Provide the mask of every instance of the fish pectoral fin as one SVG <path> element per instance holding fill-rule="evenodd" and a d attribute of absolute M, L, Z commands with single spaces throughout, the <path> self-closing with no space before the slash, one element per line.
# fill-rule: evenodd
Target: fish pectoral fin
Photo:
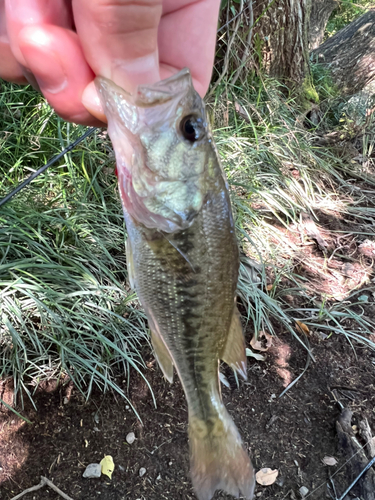
<path fill-rule="evenodd" d="M 155 329 L 151 329 L 151 340 L 154 350 L 156 359 L 166 379 L 171 383 L 173 382 L 173 362 L 170 354 L 161 336 L 157 333 Z"/>
<path fill-rule="evenodd" d="M 125 241 L 126 258 L 128 275 L 130 287 L 135 290 L 135 284 L 134 267 L 133 254 L 131 245 L 129 237 Z"/>
<path fill-rule="evenodd" d="M 242 327 L 240 319 L 240 314 L 236 306 L 235 306 L 229 331 L 226 343 L 220 358 L 221 359 L 236 371 L 246 380 L 247 378 L 247 362 L 245 344 Z"/>

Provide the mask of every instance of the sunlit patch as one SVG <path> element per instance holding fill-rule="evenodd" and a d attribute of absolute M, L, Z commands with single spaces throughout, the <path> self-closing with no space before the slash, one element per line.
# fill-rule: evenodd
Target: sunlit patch
<path fill-rule="evenodd" d="M 327 299 L 339 301 L 345 300 L 351 292 L 358 289 L 367 283 L 373 273 L 373 262 L 364 258 L 370 256 L 363 251 L 365 245 L 360 245 L 357 236 L 351 232 L 345 233 L 341 230 L 341 222 L 338 217 L 330 215 L 327 222 L 332 224 L 332 229 L 328 229 L 317 221 L 309 217 L 287 227 L 277 225 L 273 226 L 273 235 L 269 236 L 278 246 L 278 256 L 289 260 L 294 272 L 294 277 L 307 292 L 323 294 Z"/>
<path fill-rule="evenodd" d="M 276 371 L 282 380 L 283 387 L 287 387 L 292 381 L 292 375 L 289 369 L 289 361 L 291 354 L 291 349 L 289 345 L 285 343 L 282 343 L 280 339 L 275 338 L 274 343 L 271 348 L 269 352 L 273 355 L 275 359 Z"/>
<path fill-rule="evenodd" d="M 0 406 L 0 456 L 1 460 L 0 479 L 0 485 L 13 477 L 17 470 L 21 468 L 25 463 L 28 457 L 29 451 L 29 445 L 24 441 L 21 430 L 27 423 L 8 410 L 4 410 L 4 406 Z M 8 404 L 12 404 L 13 394 L 11 390 L 6 390 L 1 394 L 1 398 Z"/>
<path fill-rule="evenodd" d="M 292 380 L 292 376 L 289 370 L 282 368 L 277 368 L 276 371 L 277 373 L 283 381 L 283 386 L 284 388 L 288 386 L 291 382 Z"/>

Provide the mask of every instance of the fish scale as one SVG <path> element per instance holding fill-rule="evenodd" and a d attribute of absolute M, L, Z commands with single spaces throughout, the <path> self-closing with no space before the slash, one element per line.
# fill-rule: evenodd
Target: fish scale
<path fill-rule="evenodd" d="M 179 74 L 152 86 L 140 87 L 134 97 L 129 95 L 109 81 L 101 78 L 97 79 L 97 85 L 107 117 L 117 162 L 119 185 L 128 235 L 127 244 L 127 260 L 130 282 L 135 288 L 148 319 L 156 358 L 166 378 L 172 382 L 174 368 L 183 386 L 188 405 L 191 476 L 198 500 L 210 500 L 218 488 L 236 496 L 242 493 L 248 499 L 253 498 L 254 478 L 252 466 L 237 429 L 221 400 L 218 372 L 219 360 L 223 360 L 246 378 L 246 357 L 240 317 L 235 304 L 239 262 L 238 249 L 227 183 L 207 123 L 203 102 L 193 88 L 189 71 L 183 69 Z"/>
<path fill-rule="evenodd" d="M 167 332 L 166 343 L 172 353 L 186 391 L 189 386 L 194 387 L 194 396 L 196 383 L 191 382 L 196 370 L 196 364 L 201 364 L 204 368 L 210 358 L 216 360 L 210 368 L 211 373 L 207 380 L 217 379 L 217 364 L 218 354 L 222 349 L 231 319 L 235 294 L 235 286 L 238 269 L 238 250 L 230 218 L 226 212 L 229 210 L 229 201 L 220 195 L 210 200 L 188 230 L 170 236 L 160 235 L 155 241 L 152 231 L 137 227 L 132 220 L 127 223 L 128 230 L 133 225 L 135 231 L 141 231 L 141 236 L 132 245 L 135 275 L 144 277 L 145 282 L 139 283 L 139 295 L 141 303 L 154 312 L 153 316 L 160 329 Z M 189 263 L 175 248 L 179 248 L 188 257 Z M 170 296 L 177 298 L 174 304 L 169 301 Z M 215 344 L 212 343 L 212 331 L 215 331 Z M 226 254 L 220 256 L 222 248 L 227 248 Z M 188 400 L 193 402 L 194 398 L 187 394 Z M 218 212 L 224 215 L 220 218 L 216 216 Z M 199 385 L 198 392 L 203 389 Z M 175 319 L 173 324 L 171 318 Z"/>

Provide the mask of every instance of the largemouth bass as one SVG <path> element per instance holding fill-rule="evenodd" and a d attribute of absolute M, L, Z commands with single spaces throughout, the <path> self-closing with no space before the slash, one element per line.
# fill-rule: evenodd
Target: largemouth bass
<path fill-rule="evenodd" d="M 208 125 L 203 101 L 194 89 L 189 71 L 185 69 L 174 76 L 151 86 L 142 86 L 131 96 L 110 81 L 100 77 L 95 80 L 108 121 L 108 130 L 116 155 L 118 181 L 128 234 L 127 245 L 127 265 L 131 284 L 136 290 L 148 318 L 155 356 L 166 378 L 172 383 L 174 367 L 183 385 L 188 405 L 191 476 L 198 500 L 210 500 L 218 488 L 236 496 L 242 494 L 248 499 L 253 498 L 254 484 L 253 469 L 237 429 L 222 402 L 218 374 L 219 360 L 223 360 L 246 379 L 246 359 L 243 332 L 235 301 L 239 262 L 239 255 L 226 178 L 220 164 Z"/>

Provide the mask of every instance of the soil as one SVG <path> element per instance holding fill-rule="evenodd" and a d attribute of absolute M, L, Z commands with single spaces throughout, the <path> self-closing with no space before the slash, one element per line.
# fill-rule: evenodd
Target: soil
<path fill-rule="evenodd" d="M 40 481 L 40 475 L 44 475 L 74 500 L 89 499 L 118 500 L 195 499 L 189 478 L 186 402 L 179 381 L 171 385 L 162 378 L 161 372 L 148 352 L 148 369 L 144 374 L 153 390 L 157 405 L 156 409 L 149 388 L 140 375 L 134 373 L 128 397 L 142 419 L 142 425 L 127 402 L 111 393 L 103 394 L 96 391 L 87 403 L 71 386 L 57 387 L 53 385 L 39 389 L 35 397 L 37 412 L 28 402 L 22 412 L 33 424 L 27 424 L 2 407 L 0 414 L 0 499 L 7 500 Z M 249 358 L 248 381 L 237 386 L 229 369 L 225 372 L 231 388 L 223 387 L 223 398 L 239 429 L 257 470 L 266 466 L 279 471 L 277 483 L 266 487 L 257 485 L 256 498 L 271 499 L 300 498 L 298 491 L 301 486 L 309 488 L 311 500 L 327 498 L 328 475 L 333 475 L 338 494 L 348 486 L 347 476 L 340 469 L 346 459 L 338 453 L 335 426 L 340 410 L 335 398 L 352 410 L 357 417 L 366 417 L 375 430 L 374 352 L 364 346 L 356 346 L 355 352 L 343 335 L 333 335 L 328 339 L 322 339 L 318 333 L 311 333 L 309 340 L 315 360 L 299 381 L 280 398 L 280 394 L 289 381 L 297 377 L 305 367 L 307 353 L 298 341 L 289 335 L 280 335 L 267 352 L 265 362 Z M 100 461 L 104 455 L 111 455 L 116 466 L 111 481 L 105 475 L 98 479 L 84 479 L 81 474 L 89 463 Z M 48 487 L 26 495 L 26 499 L 53 500 L 62 498 Z M 321 462 L 325 456 L 336 457 L 338 464 L 330 467 Z M 126 441 L 126 434 L 134 432 L 137 440 L 129 446 Z M 218 491 L 214 498 L 223 500 L 233 498 Z M 9 400 L 12 392 L 5 387 L 2 398 Z M 138 471 L 145 467 L 146 472 L 141 478 Z"/>

